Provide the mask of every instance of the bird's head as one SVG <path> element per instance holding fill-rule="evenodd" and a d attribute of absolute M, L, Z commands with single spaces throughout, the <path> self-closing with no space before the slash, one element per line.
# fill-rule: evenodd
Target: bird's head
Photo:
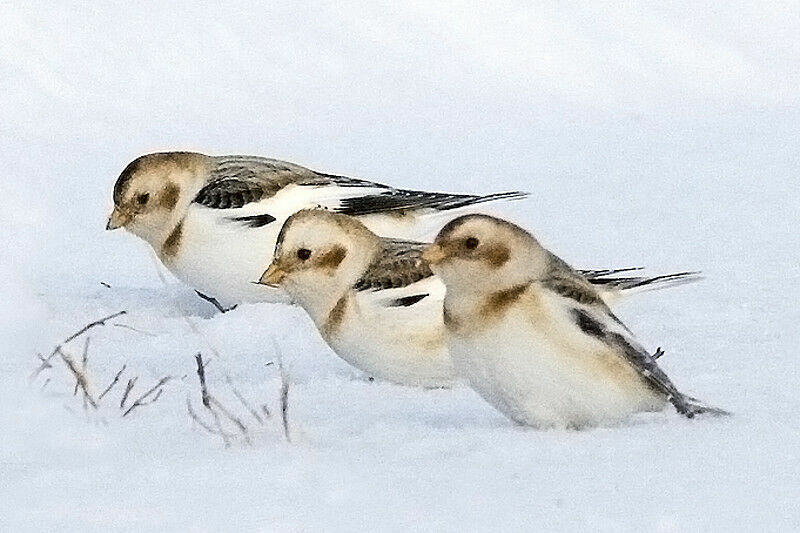
<path fill-rule="evenodd" d="M 273 261 L 258 283 L 281 288 L 313 315 L 313 308 L 327 305 L 340 297 L 361 277 L 380 246 L 380 239 L 355 218 L 320 209 L 307 209 L 298 212 L 288 218 L 278 234 Z"/>
<path fill-rule="evenodd" d="M 178 211 L 185 210 L 193 197 L 202 185 L 202 181 L 211 166 L 211 158 L 202 154 L 185 152 L 167 152 L 143 155 L 134 160 L 122 171 L 115 184 L 113 191 L 114 207 L 109 219 L 106 229 L 111 230 L 124 228 L 154 245 L 166 237 L 164 233 L 169 231 L 176 220 Z"/>
<path fill-rule="evenodd" d="M 423 259 L 429 263 L 432 269 L 443 281 L 449 291 L 490 292 L 535 279 L 544 272 L 547 265 L 547 253 L 531 235 L 523 229 L 509 222 L 488 215 L 472 214 L 456 218 L 443 227 L 432 244 L 423 252 Z"/>

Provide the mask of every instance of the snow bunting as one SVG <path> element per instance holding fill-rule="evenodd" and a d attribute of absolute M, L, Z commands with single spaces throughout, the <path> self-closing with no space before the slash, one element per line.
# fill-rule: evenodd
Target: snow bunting
<path fill-rule="evenodd" d="M 421 256 L 425 244 L 401 240 L 380 238 L 353 217 L 318 209 L 300 211 L 287 220 L 277 238 L 274 261 L 260 279 L 261 283 L 280 287 L 308 312 L 323 337 L 338 355 L 351 364 L 373 376 L 402 384 L 435 387 L 449 385 L 454 378 L 452 364 L 445 344 L 442 305 L 445 293 L 444 286 Z M 681 274 L 651 278 L 614 276 L 618 271 L 587 271 L 604 286 L 611 285 L 623 290 L 680 280 Z"/>
<path fill-rule="evenodd" d="M 617 423 L 636 412 L 661 410 L 668 401 L 683 415 L 690 418 L 700 413 L 724 413 L 678 391 L 655 361 L 662 352 L 651 355 L 637 341 L 631 332 L 612 312 L 590 283 L 563 261 L 542 247 L 532 235 L 516 225 L 485 215 L 466 215 L 449 222 L 439 233 L 434 243 L 424 251 L 423 257 L 446 286 L 443 315 L 449 352 L 456 369 L 484 399 L 517 423 L 538 427 L 577 428 Z"/>
<path fill-rule="evenodd" d="M 271 259 L 279 229 L 288 216 L 303 208 L 320 207 L 355 216 L 378 234 L 401 238 L 418 238 L 434 228 L 428 215 L 456 210 L 485 202 L 521 198 L 524 193 L 512 192 L 484 195 L 451 194 L 398 189 L 365 180 L 316 172 L 292 163 L 252 156 L 214 156 L 185 152 L 145 154 L 131 162 L 117 179 L 113 192 L 114 208 L 107 225 L 109 230 L 123 227 L 151 245 L 162 262 L 177 277 L 221 308 L 245 301 L 281 301 L 280 293 L 251 285 Z"/>
<path fill-rule="evenodd" d="M 277 239 L 275 258 L 261 278 L 260 283 L 281 288 L 308 313 L 325 340 L 342 359 L 372 376 L 401 384 L 434 387 L 448 386 L 454 375 L 443 336 L 441 315 L 444 287 L 420 258 L 424 244 L 378 237 L 356 218 L 324 210 L 301 210 L 286 221 Z"/>

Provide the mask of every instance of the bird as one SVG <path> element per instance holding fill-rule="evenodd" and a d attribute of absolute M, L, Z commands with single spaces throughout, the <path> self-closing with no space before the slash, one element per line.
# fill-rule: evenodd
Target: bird
<path fill-rule="evenodd" d="M 113 207 L 106 230 L 123 228 L 148 243 L 162 263 L 180 280 L 223 312 L 242 302 L 282 302 L 286 298 L 278 291 L 255 288 L 251 281 L 259 276 L 271 259 L 279 229 L 290 215 L 303 208 L 319 207 L 354 216 L 379 234 L 401 238 L 418 238 L 426 231 L 432 234 L 435 215 L 459 211 L 481 203 L 524 198 L 526 193 L 514 191 L 483 195 L 457 194 L 400 189 L 367 180 L 313 171 L 297 164 L 263 157 L 244 155 L 213 156 L 192 152 L 160 152 L 142 155 L 130 162 L 120 174 L 113 188 Z"/>
<path fill-rule="evenodd" d="M 252 285 L 272 258 L 279 229 L 291 214 L 304 208 L 322 208 L 356 217 L 374 232 L 387 237 L 417 239 L 434 231 L 437 215 L 444 216 L 482 203 L 523 198 L 527 194 L 516 191 L 484 195 L 442 193 L 400 189 L 371 181 L 314 171 L 293 163 L 258 156 L 240 155 L 213 156 L 192 152 L 158 152 L 139 156 L 124 168 L 113 186 L 113 208 L 106 227 L 107 231 L 123 228 L 148 243 L 165 267 L 223 313 L 243 302 L 288 302 L 283 292 Z M 609 292 L 691 281 L 696 273 L 679 273 L 668 279 L 621 275 L 633 269 L 607 269 L 588 272 L 593 281 L 606 287 Z"/>
<path fill-rule="evenodd" d="M 650 354 L 612 311 L 597 290 L 582 275 L 544 247 L 529 232 L 516 224 L 487 215 L 469 214 L 448 221 L 422 256 L 446 287 L 442 315 L 447 346 L 455 370 L 486 401 L 517 424 L 543 429 L 576 429 L 619 424 L 638 412 L 662 411 L 670 402 L 681 415 L 691 418 L 704 413 L 723 415 L 727 413 L 680 392 L 656 362 L 664 350 Z"/>
<path fill-rule="evenodd" d="M 404 385 L 427 387 L 449 387 L 458 380 L 446 345 L 443 318 L 444 285 L 421 255 L 428 243 L 381 237 L 371 231 L 355 217 L 320 209 L 305 209 L 290 216 L 281 229 L 277 238 L 273 260 L 257 283 L 283 290 L 308 313 L 323 338 L 342 359 L 372 377 Z M 636 283 L 625 277 L 621 283 L 624 287 L 647 286 L 672 276 L 655 278 L 640 278 Z M 605 281 L 609 271 L 591 271 Z"/>

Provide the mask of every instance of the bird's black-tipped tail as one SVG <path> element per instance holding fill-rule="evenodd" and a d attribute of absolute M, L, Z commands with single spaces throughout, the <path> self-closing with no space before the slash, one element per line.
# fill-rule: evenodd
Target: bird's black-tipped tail
<path fill-rule="evenodd" d="M 580 272 L 593 284 L 612 291 L 626 291 L 635 290 L 639 291 L 658 290 L 697 281 L 703 279 L 700 272 L 692 271 L 687 271 L 655 276 L 620 276 L 616 274 L 642 271 L 642 267 L 600 270 L 588 270 Z"/>
<path fill-rule="evenodd" d="M 678 397 L 671 397 L 670 401 L 675 407 L 678 413 L 688 418 L 693 418 L 698 415 L 715 416 L 731 416 L 732 413 L 723 409 L 711 406 L 695 398 L 682 394 Z"/>
<path fill-rule="evenodd" d="M 359 216 L 380 213 L 421 210 L 448 211 L 494 201 L 523 199 L 529 194 L 518 191 L 503 192 L 485 195 L 473 195 L 442 193 L 387 188 L 385 192 L 345 198 L 341 200 L 341 204 L 336 211 L 353 216 Z"/>

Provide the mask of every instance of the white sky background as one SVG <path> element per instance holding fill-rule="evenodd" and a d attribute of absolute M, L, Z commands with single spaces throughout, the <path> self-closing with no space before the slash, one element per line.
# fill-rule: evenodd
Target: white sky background
<path fill-rule="evenodd" d="M 762 415 L 782 405 L 782 421 L 796 426 L 800 407 L 794 395 L 800 271 L 798 224 L 800 194 L 800 6 L 795 2 L 584 2 L 333 2 L 17 2 L 0 2 L 0 226 L 0 289 L 6 301 L 0 307 L 0 371 L 14 377 L 29 369 L 29 356 L 75 329 L 64 316 L 58 323 L 46 311 L 58 294 L 86 294 L 102 281 L 124 287 L 160 287 L 145 246 L 128 235 L 103 232 L 114 180 L 130 159 L 148 151 L 184 149 L 215 153 L 248 153 L 286 159 L 323 171 L 357 176 L 406 187 L 470 192 L 518 189 L 532 192 L 532 199 L 508 206 L 506 212 L 527 225 L 555 251 L 579 267 L 650 265 L 654 270 L 701 269 L 708 278 L 694 288 L 632 305 L 643 314 L 643 337 L 666 334 L 694 359 L 675 366 L 682 383 L 711 359 L 725 371 L 716 380 L 699 374 L 703 394 L 740 413 L 747 424 L 749 406 Z M 777 426 L 766 425 L 768 445 L 759 460 L 766 464 L 775 456 L 777 470 L 755 483 L 761 490 L 797 467 Z M 745 459 L 754 433 L 764 437 L 764 427 L 743 425 L 729 434 L 743 446 L 732 455 Z M 646 429 L 636 428 L 643 449 L 653 444 Z M 482 480 L 481 472 L 465 472 L 469 484 Z M 728 510 L 718 501 L 714 509 L 723 517 Z M 625 472 L 620 480 L 637 480 L 635 472 Z M 747 496 L 736 492 L 731 501 L 742 503 Z M 405 482 L 412 475 L 395 464 Z M 71 430 L 65 425 L 54 441 Z M 734 464 L 719 471 L 736 473 Z"/>
<path fill-rule="evenodd" d="M 787 183 L 761 166 L 742 176 L 721 176 L 714 165 L 738 157 L 747 165 L 754 151 L 779 165 L 792 155 L 800 90 L 800 21 L 794 4 L 683 2 L 565 5 L 561 3 L 492 2 L 451 3 L 427 2 L 315 2 L 300 6 L 293 2 L 270 2 L 267 7 L 244 2 L 166 7 L 160 2 L 114 3 L 5 3 L 0 8 L 0 155 L 4 159 L 2 178 L 24 209 L 12 218 L 37 216 L 28 207 L 52 200 L 74 217 L 101 223 L 113 179 L 128 160 L 148 150 L 193 149 L 215 153 L 254 153 L 289 159 L 316 168 L 431 189 L 482 190 L 521 188 L 545 198 L 535 224 L 549 233 L 547 207 L 572 205 L 587 215 L 575 225 L 577 232 L 593 231 L 588 222 L 603 209 L 618 216 L 622 205 L 601 205 L 590 197 L 598 187 L 616 199 L 640 199 L 645 187 L 665 203 L 699 185 L 706 191 L 721 179 L 726 193 L 734 180 L 744 193 L 763 193 L 763 182 L 775 181 L 775 201 L 785 197 Z"/>

